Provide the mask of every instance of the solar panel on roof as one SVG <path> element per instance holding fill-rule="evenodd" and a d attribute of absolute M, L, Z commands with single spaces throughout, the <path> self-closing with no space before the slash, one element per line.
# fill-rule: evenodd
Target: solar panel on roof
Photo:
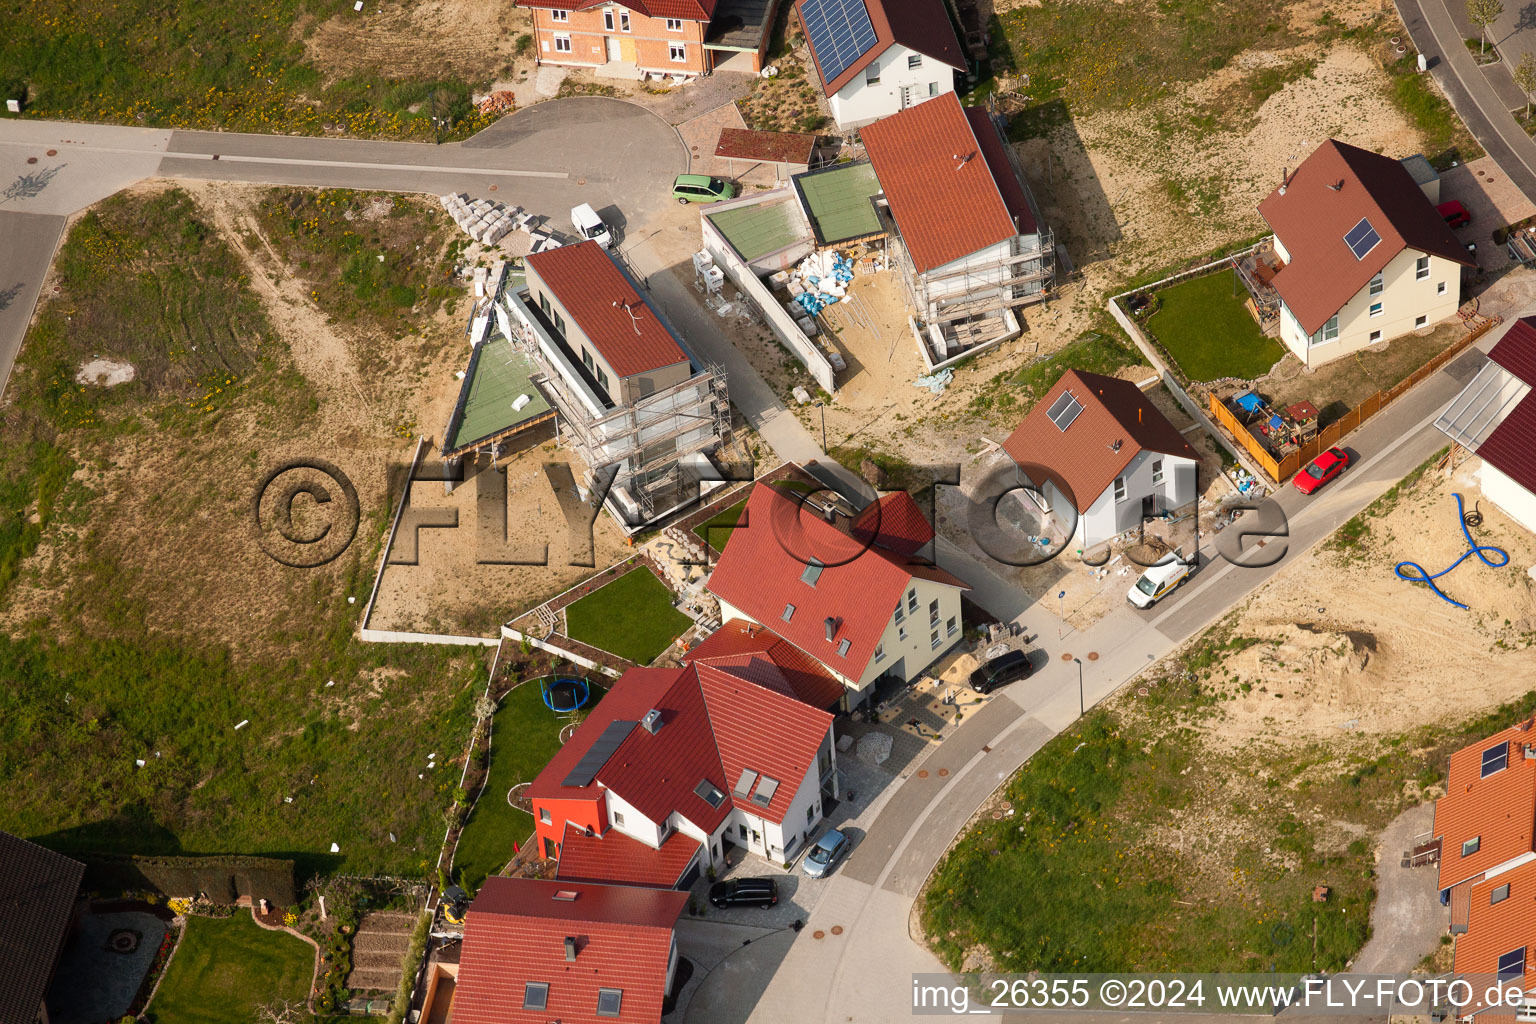
<path fill-rule="evenodd" d="M 1066 430 L 1082 411 L 1082 406 L 1069 391 L 1063 393 L 1050 407 L 1047 414 L 1054 424 L 1062 431 Z"/>
<path fill-rule="evenodd" d="M 590 784 L 607 761 L 627 737 L 637 723 L 632 721 L 615 720 L 608 725 L 563 781 L 564 786 L 581 787 Z"/>
<path fill-rule="evenodd" d="M 863 0 L 806 0 L 800 11 L 806 32 L 823 75 L 828 82 L 835 79 L 876 44 L 878 38 Z"/>
<path fill-rule="evenodd" d="M 1367 218 L 1362 218 L 1346 235 L 1344 239 L 1351 249 L 1357 260 L 1361 260 L 1382 240 Z"/>

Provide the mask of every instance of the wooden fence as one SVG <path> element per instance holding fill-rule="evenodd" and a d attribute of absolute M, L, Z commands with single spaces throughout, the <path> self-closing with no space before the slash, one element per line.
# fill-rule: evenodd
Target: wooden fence
<path fill-rule="evenodd" d="M 1208 395 L 1209 412 L 1247 452 L 1267 475 L 1277 483 L 1283 482 L 1327 448 L 1331 447 L 1462 352 L 1498 323 L 1498 318 L 1485 321 L 1391 388 L 1374 393 L 1295 451 L 1278 460 L 1267 449 L 1215 394 Z"/>

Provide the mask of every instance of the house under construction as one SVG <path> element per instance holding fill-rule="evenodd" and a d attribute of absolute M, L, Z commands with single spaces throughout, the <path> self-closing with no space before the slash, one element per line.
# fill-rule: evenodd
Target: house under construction
<path fill-rule="evenodd" d="M 719 368 L 702 364 L 600 245 L 589 241 L 528 256 L 524 275 L 503 274 L 487 288 L 487 296 L 478 301 L 471 331 L 479 338 L 443 448 L 444 458 L 457 459 L 487 451 L 495 457 L 544 429 L 570 445 L 586 468 L 583 484 L 629 532 L 635 532 L 719 486 L 720 474 L 709 456 L 732 440 L 725 376 Z"/>
<path fill-rule="evenodd" d="M 1053 235 L 1041 219 L 1015 157 L 995 119 L 983 108 L 965 108 L 951 93 L 919 104 L 862 129 L 862 139 L 882 192 L 873 202 L 888 231 L 890 263 L 904 279 L 925 364 L 932 369 L 1017 335 L 1023 329 L 1016 308 L 1047 299 L 1054 285 L 1056 255 Z"/>

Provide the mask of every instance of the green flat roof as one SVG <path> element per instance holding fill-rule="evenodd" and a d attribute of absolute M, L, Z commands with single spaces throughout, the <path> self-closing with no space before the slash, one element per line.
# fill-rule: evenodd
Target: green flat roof
<path fill-rule="evenodd" d="M 456 416 L 456 428 L 450 424 L 451 436 L 446 450 L 454 451 L 550 411 L 550 407 L 530 379 L 537 369 L 530 358 L 514 350 L 509 342 L 496 335 L 482 343 L 476 357 L 472 361 L 461 401 L 462 411 Z M 519 395 L 527 395 L 530 400 L 520 411 L 511 407 Z"/>
<path fill-rule="evenodd" d="M 748 263 L 802 240 L 791 199 L 786 198 L 774 201 L 713 211 L 705 214 Z"/>
<path fill-rule="evenodd" d="M 795 176 L 793 180 L 804 201 L 822 245 L 884 233 L 869 198 L 882 192 L 873 168 L 869 163 L 851 163 Z"/>

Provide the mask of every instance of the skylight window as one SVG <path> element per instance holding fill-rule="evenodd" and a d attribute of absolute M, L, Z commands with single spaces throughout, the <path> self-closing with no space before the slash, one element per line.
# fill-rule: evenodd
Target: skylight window
<path fill-rule="evenodd" d="M 726 795 L 706 779 L 702 779 L 694 790 L 695 794 L 709 803 L 711 807 L 716 808 L 720 807 L 724 801 Z"/>
<path fill-rule="evenodd" d="M 801 577 L 802 582 L 814 587 L 816 584 L 825 566 L 819 560 L 812 558 L 805 567 Z"/>
<path fill-rule="evenodd" d="M 1362 260 L 1382 239 L 1367 218 L 1362 218 L 1343 238 L 1349 246 L 1357 260 Z"/>
<path fill-rule="evenodd" d="M 1069 390 L 1060 395 L 1050 407 L 1047 414 L 1054 424 L 1063 432 L 1072 424 L 1081 412 L 1083 408 Z"/>
<path fill-rule="evenodd" d="M 531 1010 L 545 1010 L 547 1006 L 549 986 L 547 983 L 533 982 L 526 982 L 523 1008 Z"/>
<path fill-rule="evenodd" d="M 733 790 L 734 795 L 740 797 L 746 797 L 751 791 L 753 783 L 757 777 L 757 773 L 749 768 L 742 771 Z"/>
<path fill-rule="evenodd" d="M 838 654 L 841 656 L 846 657 L 849 651 L 851 645 L 849 640 L 845 638 L 840 641 L 838 648 Z"/>
<path fill-rule="evenodd" d="M 779 785 L 779 781 L 763 775 L 752 797 L 753 802 L 763 806 L 769 806 Z"/>
<path fill-rule="evenodd" d="M 787 622 L 791 621 L 792 616 L 795 610 L 795 605 L 791 603 L 785 605 L 785 607 L 781 617 L 783 621 Z"/>
<path fill-rule="evenodd" d="M 620 1017 L 622 1000 L 622 989 L 600 988 L 598 994 L 596 1015 L 600 1017 Z"/>
<path fill-rule="evenodd" d="M 1502 743 L 1482 751 L 1481 768 L 1481 777 L 1485 778 L 1507 767 L 1508 753 L 1508 747 L 1506 743 Z"/>
<path fill-rule="evenodd" d="M 555 892 L 552 898 L 558 901 L 575 901 L 578 897 L 578 893 L 573 890 L 560 890 Z"/>

